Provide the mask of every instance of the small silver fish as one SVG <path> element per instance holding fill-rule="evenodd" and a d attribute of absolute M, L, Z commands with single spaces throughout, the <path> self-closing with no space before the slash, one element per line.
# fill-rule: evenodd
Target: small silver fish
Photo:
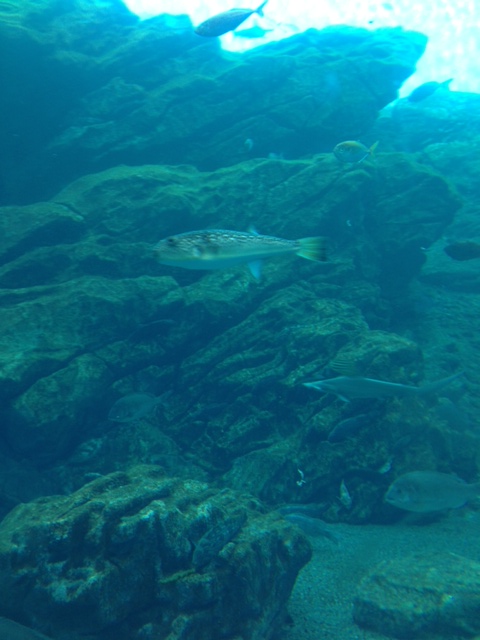
<path fill-rule="evenodd" d="M 357 376 L 341 376 L 312 382 L 303 384 L 307 387 L 314 388 L 325 393 L 331 393 L 336 395 L 345 402 L 348 402 L 355 398 L 374 398 L 398 396 L 421 396 L 436 392 L 449 384 L 465 373 L 462 371 L 451 376 L 420 387 L 389 382 Z"/>
<path fill-rule="evenodd" d="M 345 508 L 349 510 L 351 509 L 353 500 L 349 492 L 344 480 L 342 479 L 340 487 L 340 492 L 339 499 L 342 504 Z"/>
<path fill-rule="evenodd" d="M 480 496 L 480 483 L 468 484 L 455 475 L 432 471 L 414 471 L 402 475 L 393 482 L 386 493 L 385 501 L 399 508 L 409 511 L 421 513 L 426 513 L 461 507 L 471 500 Z"/>
<path fill-rule="evenodd" d="M 263 16 L 263 9 L 269 0 L 266 0 L 255 9 L 241 8 L 234 8 L 211 17 L 203 22 L 194 29 L 195 34 L 205 37 L 218 37 L 235 29 L 254 13 Z"/>
<path fill-rule="evenodd" d="M 125 396 L 116 401 L 109 411 L 108 418 L 109 420 L 120 423 L 130 423 L 139 420 L 152 412 L 155 406 L 164 401 L 164 394 L 158 398 L 152 395 L 143 393 L 133 393 Z"/>
<path fill-rule="evenodd" d="M 356 164 L 360 163 L 369 156 L 374 156 L 375 149 L 378 145 L 378 141 L 376 142 L 369 148 L 357 141 L 345 141 L 338 144 L 334 147 L 333 152 L 336 158 L 343 163 Z"/>
<path fill-rule="evenodd" d="M 172 236 L 162 240 L 155 245 L 154 251 L 162 264 L 197 270 L 213 270 L 226 268 L 239 264 L 247 264 L 255 277 L 260 277 L 262 259 L 284 255 L 290 255 L 294 254 L 310 260 L 326 261 L 326 250 L 324 238 L 305 238 L 297 240 L 290 240 L 253 233 L 214 229 L 216 230 L 194 231 Z"/>

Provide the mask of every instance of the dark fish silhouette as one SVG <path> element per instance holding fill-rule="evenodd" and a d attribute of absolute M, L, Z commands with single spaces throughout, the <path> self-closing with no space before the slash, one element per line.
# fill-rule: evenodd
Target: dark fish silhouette
<path fill-rule="evenodd" d="M 413 102 L 419 102 L 425 99 L 430 96 L 434 93 L 441 87 L 448 88 L 449 83 L 454 79 L 452 78 L 440 83 L 433 81 L 427 82 L 414 89 L 411 93 L 407 98 L 408 101 Z"/>
<path fill-rule="evenodd" d="M 156 405 L 163 403 L 164 399 L 164 395 L 157 397 L 149 394 L 141 393 L 133 393 L 125 396 L 116 401 L 109 411 L 108 419 L 114 422 L 123 423 L 129 423 L 140 419 L 150 414 Z"/>
<path fill-rule="evenodd" d="M 236 536 L 243 526 L 247 518 L 246 513 L 244 512 L 228 518 L 227 518 L 207 531 L 200 539 L 196 546 L 193 554 L 192 563 L 195 570 L 201 569 L 215 559 L 222 548 Z"/>
<path fill-rule="evenodd" d="M 6 618 L 0 617 L 0 639 L 3 640 L 52 640 L 51 639 L 37 631 Z"/>
<path fill-rule="evenodd" d="M 328 442 L 332 443 L 336 443 L 344 441 L 347 438 L 356 434 L 360 429 L 371 421 L 371 417 L 367 414 L 359 414 L 359 415 L 348 418 L 338 422 L 330 432 L 327 438 Z"/>
<path fill-rule="evenodd" d="M 254 13 L 263 16 L 263 8 L 269 0 L 265 0 L 260 6 L 255 9 L 248 9 L 234 8 L 228 11 L 215 15 L 203 22 L 194 29 L 196 34 L 205 37 L 217 37 L 222 35 L 235 29 Z"/>
<path fill-rule="evenodd" d="M 321 517 L 329 507 L 328 501 L 323 503 L 305 503 L 287 504 L 277 508 L 276 511 L 282 515 L 285 516 L 292 514 L 306 516 L 310 518 L 321 518 Z"/>
<path fill-rule="evenodd" d="M 444 252 L 453 259 L 459 261 L 465 261 L 480 258 L 480 243 L 469 241 L 465 241 L 463 242 L 458 242 L 452 243 L 444 247 Z"/>
<path fill-rule="evenodd" d="M 329 528 L 329 525 L 323 520 L 315 517 L 311 517 L 297 513 L 289 513 L 282 515 L 284 519 L 300 528 L 307 536 L 316 537 L 325 537 L 333 541 L 338 544 L 337 538 Z"/>

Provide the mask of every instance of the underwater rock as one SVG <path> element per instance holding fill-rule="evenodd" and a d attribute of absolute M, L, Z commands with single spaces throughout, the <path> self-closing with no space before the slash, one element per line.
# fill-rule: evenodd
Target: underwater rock
<path fill-rule="evenodd" d="M 65 452 L 77 434 L 98 421 L 98 400 L 121 372 L 128 371 L 138 359 L 144 364 L 155 357 L 139 345 L 126 347 L 124 340 L 143 317 L 156 313 L 161 308 L 171 316 L 182 306 L 182 295 L 171 278 L 142 278 L 126 280 L 86 277 L 51 287 L 36 287 L 3 292 L 0 297 L 1 354 L 0 394 L 3 400 L 1 411 L 4 437 L 17 452 L 31 456 L 36 462 L 50 460 Z"/>
<path fill-rule="evenodd" d="M 211 640 L 228 637 L 271 638 L 284 621 L 286 604 L 299 570 L 310 558 L 310 545 L 301 533 L 278 516 L 262 515 L 262 507 L 250 498 L 225 490 L 215 493 L 204 483 L 167 478 L 158 467 L 136 467 L 127 473 L 119 472 L 95 480 L 70 496 L 58 496 L 19 506 L 10 513 L 0 526 L 0 589 L 4 595 L 0 604 L 0 614 L 28 622 L 35 621 L 36 628 L 55 637 L 68 637 L 73 640 L 93 635 L 100 640 L 126 640 L 141 635 L 147 627 L 155 628 L 155 637 L 181 638 L 177 627 L 189 627 L 192 640 Z M 211 553 L 207 563 L 195 569 L 194 547 L 207 532 L 238 514 L 240 508 L 245 513 L 233 533 Z"/>
<path fill-rule="evenodd" d="M 403 639 L 469 637 L 480 634 L 480 621 L 478 614 L 480 603 L 480 563 L 452 553 L 433 553 L 426 555 L 413 555 L 391 561 L 384 561 L 362 580 L 355 598 L 353 616 L 357 624 L 387 636 Z"/>
<path fill-rule="evenodd" d="M 356 139 L 374 123 L 380 109 L 395 99 L 402 82 L 414 72 L 428 40 L 425 35 L 396 28 L 372 30 L 349 27 L 330 27 L 321 31 L 311 30 L 242 54 L 225 54 L 217 41 L 206 41 L 196 35 L 187 17 L 160 16 L 142 21 L 128 11 L 120 0 L 109 0 L 101 5 L 87 0 L 76 0 L 65 7 L 52 0 L 39 3 L 2 3 L 0 10 L 0 33 L 5 42 L 0 80 L 3 90 L 0 105 L 3 126 L 0 142 L 5 152 L 1 166 L 0 203 L 27 203 L 48 198 L 64 185 L 83 174 L 119 164 L 188 163 L 207 170 L 234 164 L 249 157 L 267 157 L 272 153 L 289 158 L 332 149 L 341 139 Z M 245 147 L 246 138 L 254 142 L 250 150 Z"/>

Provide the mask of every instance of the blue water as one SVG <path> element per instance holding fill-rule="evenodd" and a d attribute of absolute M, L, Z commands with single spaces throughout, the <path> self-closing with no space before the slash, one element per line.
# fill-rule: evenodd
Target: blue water
<path fill-rule="evenodd" d="M 397 98 L 425 52 L 426 36 L 398 28 L 364 29 L 348 26 L 308 31 L 242 54 L 223 51 L 216 38 L 197 35 L 187 17 L 161 16 L 141 22 L 120 3 L 60 5 L 46 1 L 31 7 L 1 6 L 0 187 L 1 458 L 0 485 L 0 591 L 11 594 L 0 607 L 0 615 L 55 639 L 122 640 L 265 638 L 307 637 L 308 625 L 287 628 L 286 605 L 299 571 L 309 560 L 309 534 L 321 535 L 336 525 L 403 527 L 407 510 L 384 502 L 387 490 L 396 479 L 410 471 L 440 471 L 473 484 L 478 481 L 480 350 L 477 328 L 480 305 L 480 219 L 478 215 L 479 95 L 453 91 L 440 80 L 411 97 Z M 448 490 L 442 484 L 428 499 L 421 526 L 433 527 L 449 518 L 449 510 L 435 511 L 435 498 Z M 301 505 L 292 522 L 303 524 L 303 534 L 276 510 L 284 505 Z M 428 394 L 417 390 L 462 371 L 458 378 Z M 466 520 L 477 510 L 472 490 L 460 506 Z M 11 640 L 34 640 L 33 632 L 10 625 Z M 108 419 L 113 405 L 123 398 L 122 421 Z M 156 246 L 161 240 L 174 254 L 168 258 Z M 334 379 L 329 388 L 304 384 Z M 329 437 L 338 424 L 344 424 L 341 436 Z M 224 232 L 212 241 L 208 228 Z M 332 532 L 326 541 L 341 546 Z"/>

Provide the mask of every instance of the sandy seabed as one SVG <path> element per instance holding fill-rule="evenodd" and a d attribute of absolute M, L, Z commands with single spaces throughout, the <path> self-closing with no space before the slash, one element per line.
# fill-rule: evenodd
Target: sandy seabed
<path fill-rule="evenodd" d="M 480 513 L 463 509 L 452 512 L 439 521 L 423 525 L 410 523 L 408 519 L 398 524 L 387 526 L 366 525 L 356 526 L 343 524 L 329 525 L 329 529 L 338 539 L 338 544 L 324 537 L 311 538 L 314 553 L 312 559 L 303 569 L 299 575 L 289 603 L 289 611 L 293 624 L 283 632 L 279 640 L 384 640 L 385 636 L 362 629 L 353 622 L 352 614 L 353 602 L 360 581 L 376 565 L 383 560 L 406 557 L 414 553 L 438 551 L 452 552 L 480 562 Z"/>

